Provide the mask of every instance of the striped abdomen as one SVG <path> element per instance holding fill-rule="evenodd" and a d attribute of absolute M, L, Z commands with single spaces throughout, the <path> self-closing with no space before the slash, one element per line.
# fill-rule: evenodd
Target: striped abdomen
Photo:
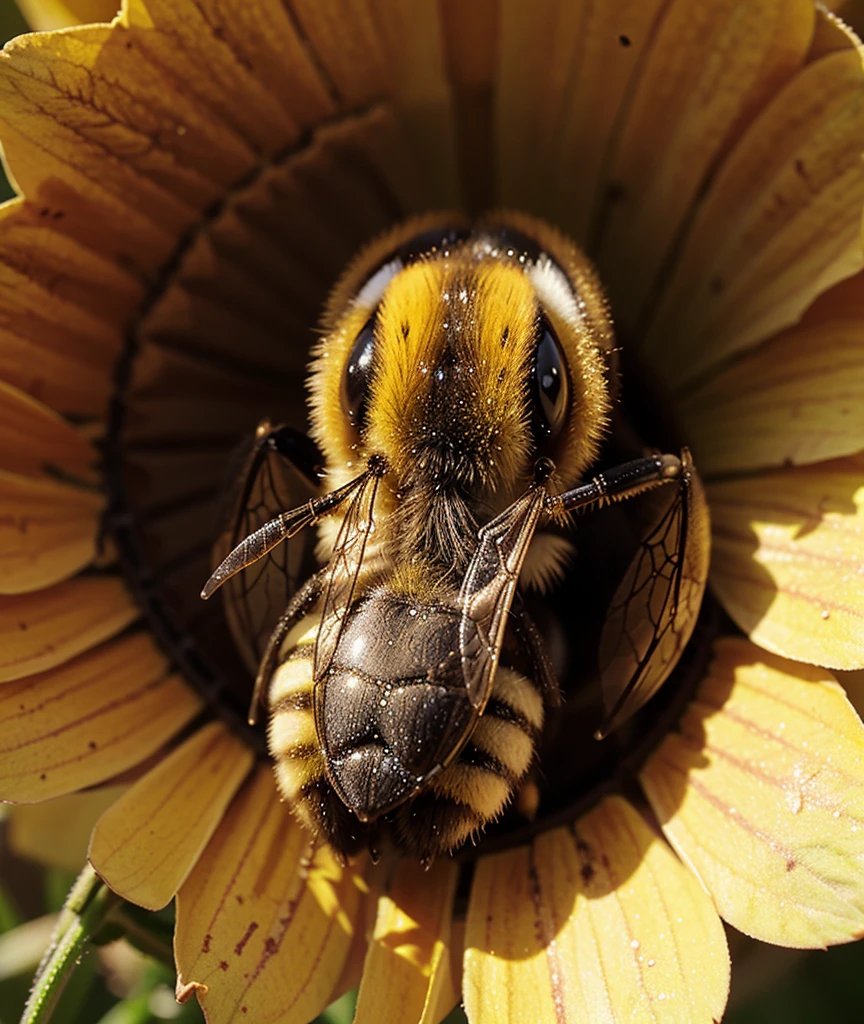
<path fill-rule="evenodd" d="M 270 683 L 270 744 L 280 790 L 304 824 L 323 836 L 335 850 L 347 857 L 368 845 L 379 846 L 388 835 L 398 848 L 423 860 L 454 849 L 479 832 L 501 813 L 529 771 L 543 724 L 543 699 L 532 681 L 510 668 L 498 667 L 490 700 L 455 760 L 407 800 L 381 815 L 362 822 L 339 796 L 328 772 L 328 763 L 317 735 L 313 705 L 312 657 L 319 618 L 310 615 L 292 631 L 283 647 L 283 655 Z M 382 681 L 362 679 L 368 701 L 368 688 Z"/>

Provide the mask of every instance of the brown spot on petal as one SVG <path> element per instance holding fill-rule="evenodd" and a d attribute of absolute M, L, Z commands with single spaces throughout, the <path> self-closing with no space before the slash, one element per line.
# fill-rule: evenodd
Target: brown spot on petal
<path fill-rule="evenodd" d="M 242 955 L 243 950 L 251 937 L 258 928 L 259 926 L 257 921 L 253 921 L 249 925 L 242 939 L 237 944 L 235 947 L 235 952 L 238 956 Z"/>

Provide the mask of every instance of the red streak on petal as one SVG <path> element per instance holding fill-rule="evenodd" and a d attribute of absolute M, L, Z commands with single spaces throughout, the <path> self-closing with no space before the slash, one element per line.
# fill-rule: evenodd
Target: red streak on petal
<path fill-rule="evenodd" d="M 248 927 L 242 939 L 237 944 L 235 947 L 235 954 L 239 956 L 242 955 L 243 950 L 250 939 L 259 926 L 257 921 L 252 921 Z"/>

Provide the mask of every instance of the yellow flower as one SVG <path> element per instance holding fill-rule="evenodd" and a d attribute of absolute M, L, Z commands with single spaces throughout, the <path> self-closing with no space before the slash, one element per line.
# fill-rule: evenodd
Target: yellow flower
<path fill-rule="evenodd" d="M 305 1022 L 361 977 L 357 1021 L 439 1021 L 462 995 L 470 1021 L 712 1021 L 723 1015 L 730 967 L 721 919 L 764 941 L 808 948 L 849 941 L 864 933 L 864 728 L 830 671 L 864 668 L 864 272 L 859 230 L 864 194 L 864 69 L 856 40 L 811 0 L 642 0 L 451 3 L 294 0 L 127 0 L 115 23 L 15 40 L 0 60 L 0 130 L 10 171 L 22 194 L 0 210 L 0 661 L 0 798 L 24 804 L 56 799 L 109 782 L 130 786 L 98 819 L 89 852 L 95 868 L 121 896 L 154 909 L 177 897 L 176 955 L 181 999 L 196 993 L 210 1021 Z M 647 396 L 649 370 L 677 426 L 705 480 L 713 524 L 711 587 L 726 615 L 689 707 L 667 703 L 666 737 L 630 754 L 589 788 L 584 780 L 519 843 L 423 870 L 403 860 L 382 881 L 362 863 L 343 870 L 324 849 L 310 858 L 308 838 L 281 805 L 257 735 L 242 725 L 249 690 L 215 604 L 199 604 L 228 450 L 264 413 L 304 428 L 304 371 L 310 334 L 330 285 L 364 241 L 413 212 L 499 205 L 548 218 L 588 248 L 607 287 L 625 357 L 624 389 Z"/>

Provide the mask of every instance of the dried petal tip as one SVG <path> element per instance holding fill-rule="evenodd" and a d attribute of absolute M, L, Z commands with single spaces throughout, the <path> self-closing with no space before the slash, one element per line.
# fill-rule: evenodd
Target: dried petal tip
<path fill-rule="evenodd" d="M 180 1004 L 186 1004 L 197 992 L 202 997 L 206 996 L 209 990 L 208 985 L 197 982 L 191 982 L 183 984 L 178 981 L 175 992 L 176 1001 Z"/>

